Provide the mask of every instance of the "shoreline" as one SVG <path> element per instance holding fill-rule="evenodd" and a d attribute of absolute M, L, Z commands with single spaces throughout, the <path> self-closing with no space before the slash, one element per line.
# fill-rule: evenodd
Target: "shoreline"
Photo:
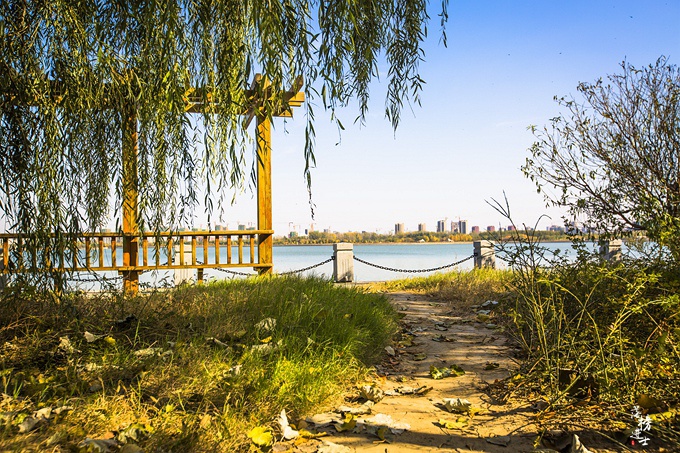
<path fill-rule="evenodd" d="M 422 245 L 426 246 L 441 245 L 453 245 L 457 244 L 466 245 L 471 245 L 476 241 L 462 241 L 440 242 L 405 242 L 367 242 L 351 243 L 356 246 L 365 245 L 380 245 L 384 246 L 393 245 Z M 337 243 L 342 243 L 340 242 L 330 242 L 328 243 L 302 244 L 273 244 L 274 247 L 306 246 L 331 246 Z M 539 241 L 539 244 L 558 243 L 570 243 L 570 239 L 564 239 L 560 240 Z"/>

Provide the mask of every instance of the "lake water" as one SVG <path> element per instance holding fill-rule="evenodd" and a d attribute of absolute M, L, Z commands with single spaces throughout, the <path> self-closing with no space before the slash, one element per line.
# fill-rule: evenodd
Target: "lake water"
<path fill-rule="evenodd" d="M 473 268 L 473 260 L 470 258 L 473 252 L 473 243 L 436 243 L 432 244 L 354 244 L 354 253 L 355 257 L 380 266 L 405 270 L 430 269 L 450 264 L 465 259 L 461 264 L 441 271 L 458 270 L 468 270 Z M 283 273 L 308 267 L 326 260 L 333 255 L 333 245 L 301 245 L 297 246 L 273 246 L 274 272 Z M 380 269 L 355 261 L 354 273 L 356 282 L 384 281 L 419 276 L 431 275 L 435 272 L 421 272 L 417 273 L 401 272 Z M 155 286 L 173 283 L 174 271 L 151 271 L 140 275 L 140 283 Z M 302 273 L 302 275 L 316 275 L 332 278 L 333 263 L 329 262 L 312 270 Z M 205 269 L 204 279 L 242 278 L 241 276 L 213 269 Z M 568 254 L 574 254 L 569 242 L 542 244 L 551 251 L 559 249 Z M 74 282 L 73 286 L 88 290 L 97 288 L 99 284 L 87 282 Z M 118 276 L 113 272 L 103 272 L 98 274 L 110 278 Z M 252 269 L 246 268 L 233 269 L 245 273 L 255 273 Z M 221 262 L 226 262 L 226 249 L 221 249 Z M 497 268 L 502 268 L 506 265 L 502 260 L 496 259 Z M 210 246 L 209 253 L 211 257 L 210 262 L 214 262 L 214 249 Z M 249 249 L 244 247 L 244 258 L 248 261 Z M 202 257 L 202 249 L 198 246 L 197 255 Z M 164 253 L 161 254 L 161 263 L 166 261 Z M 118 255 L 118 262 L 122 259 L 122 249 Z M 236 248 L 232 256 L 237 257 Z M 110 256 L 104 260 L 110 261 Z"/>

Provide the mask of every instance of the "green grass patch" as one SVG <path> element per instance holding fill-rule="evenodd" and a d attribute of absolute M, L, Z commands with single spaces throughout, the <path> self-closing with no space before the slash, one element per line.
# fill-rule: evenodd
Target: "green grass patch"
<path fill-rule="evenodd" d="M 246 451 L 250 442 L 245 434 L 256 425 L 273 425 L 276 415 L 284 408 L 292 421 L 336 402 L 340 395 L 367 375 L 369 367 L 397 329 L 396 316 L 386 297 L 350 288 L 338 287 L 321 279 L 273 278 L 258 280 L 225 281 L 128 298 L 115 294 L 93 296 L 69 295 L 58 303 L 41 293 L 32 293 L 25 289 L 6 292 L 2 300 L 2 322 L 0 358 L 0 390 L 6 394 L 0 405 L 0 412 L 5 413 L 0 431 L 0 450 L 40 451 L 57 447 L 74 450 L 85 437 L 98 438 L 124 433 L 146 451 Z M 26 433 L 20 433 L 19 424 L 42 407 L 70 406 L 71 409 L 40 423 Z"/>
<path fill-rule="evenodd" d="M 511 276 L 511 272 L 506 270 L 498 270 L 485 268 L 462 271 L 455 271 L 444 273 L 437 273 L 424 277 L 416 277 L 373 284 L 369 289 L 384 291 L 412 291 L 426 294 L 439 300 L 453 303 L 464 306 L 479 304 L 491 299 L 495 300 L 506 294 L 506 289 L 505 285 Z"/>

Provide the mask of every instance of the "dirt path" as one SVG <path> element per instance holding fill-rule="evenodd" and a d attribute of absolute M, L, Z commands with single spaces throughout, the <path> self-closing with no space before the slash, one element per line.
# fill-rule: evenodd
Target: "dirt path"
<path fill-rule="evenodd" d="M 379 373 L 386 376 L 374 385 L 389 395 L 372 405 L 370 414 L 354 416 L 357 426 L 339 434 L 334 428 L 328 429 L 329 436 L 323 440 L 346 447 L 319 451 L 398 452 L 531 452 L 535 431 L 530 424 L 532 412 L 528 403 L 524 408 L 503 406 L 489 398 L 482 390 L 487 384 L 506 377 L 517 365 L 512 359 L 512 351 L 505 337 L 491 325 L 476 321 L 476 313 L 468 308 L 461 312 L 452 311 L 449 305 L 433 301 L 423 296 L 406 293 L 397 293 L 390 296 L 399 311 L 405 315 L 402 320 L 403 336 L 406 341 L 394 346 L 394 355 L 377 367 Z M 467 400 L 482 412 L 471 417 L 450 412 L 436 405 L 446 398 L 459 398 Z M 385 430 L 378 432 L 369 424 L 372 418 L 389 416 L 395 424 L 407 424 L 409 428 L 401 433 Z M 456 364 L 466 372 L 463 376 L 434 379 L 430 376 L 430 365 L 441 369 Z M 406 387 L 414 389 L 432 387 L 424 395 L 391 395 Z M 437 425 L 440 419 L 461 423 L 460 428 L 448 429 Z M 348 402 L 347 406 L 358 407 L 362 401 Z"/>

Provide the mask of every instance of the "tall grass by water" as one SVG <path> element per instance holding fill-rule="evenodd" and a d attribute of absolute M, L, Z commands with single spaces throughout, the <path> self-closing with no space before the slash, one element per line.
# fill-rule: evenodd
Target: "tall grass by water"
<path fill-rule="evenodd" d="M 41 451 L 54 448 L 73 449 L 86 438 L 124 437 L 149 451 L 246 451 L 249 441 L 245 435 L 252 426 L 271 423 L 283 408 L 293 421 L 337 401 L 343 391 L 368 375 L 368 367 L 397 329 L 396 315 L 385 296 L 335 286 L 321 279 L 275 278 L 226 281 L 151 293 L 128 299 L 118 293 L 95 296 L 67 295 L 58 303 L 43 293 L 32 293 L 25 288 L 6 291 L 1 302 L 0 384 L 5 395 L 0 403 L 5 423 L 0 430 L 0 450 L 21 451 Z M 72 408 L 21 434 L 18 426 L 41 407 L 68 407 Z"/>

